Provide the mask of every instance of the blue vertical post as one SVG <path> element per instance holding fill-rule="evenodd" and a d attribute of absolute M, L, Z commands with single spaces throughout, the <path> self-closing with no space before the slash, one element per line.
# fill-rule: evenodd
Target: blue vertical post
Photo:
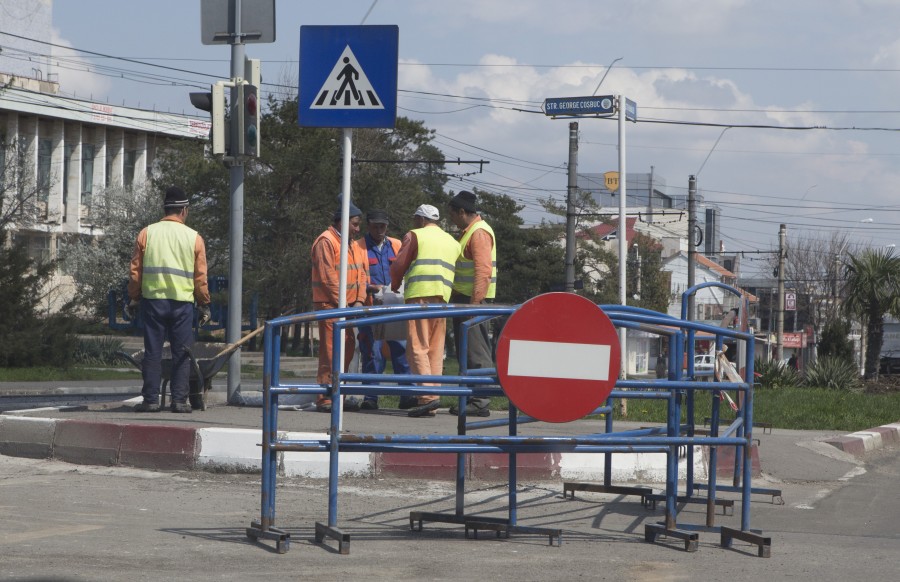
<path fill-rule="evenodd" d="M 741 527 L 742 531 L 748 531 L 750 527 L 750 512 L 752 468 L 752 457 L 751 453 L 752 441 L 753 413 L 754 353 L 755 349 L 753 336 L 750 336 L 747 342 L 747 364 L 745 370 L 746 376 L 745 380 L 748 385 L 744 406 L 745 411 L 744 417 L 746 444 L 746 452 L 744 456 L 742 496 L 742 508 Z"/>
<path fill-rule="evenodd" d="M 665 528 L 670 529 L 676 529 L 677 494 L 678 457 L 677 453 L 678 449 L 677 445 L 671 445 L 668 449 L 666 455 L 666 491 Z M 667 430 L 667 436 L 672 437 L 677 436 L 680 416 L 680 391 L 674 390 L 668 401 Z"/>
<path fill-rule="evenodd" d="M 686 414 L 687 436 L 693 437 L 695 433 L 695 393 L 694 389 L 688 389 L 686 393 Z M 693 466 L 694 458 L 694 448 L 690 444 L 687 448 L 686 463 L 686 494 L 689 498 L 693 494 L 694 476 Z"/>
<path fill-rule="evenodd" d="M 713 527 L 715 507 L 717 480 L 717 448 L 714 444 L 710 446 L 708 485 L 707 490 L 707 527 Z M 719 436 L 719 425 L 720 401 L 721 393 L 718 389 L 712 392 L 712 398 L 710 428 L 710 437 L 714 438 Z"/>
<path fill-rule="evenodd" d="M 466 462 L 466 453 L 457 453 L 456 486 L 456 515 L 462 517 L 465 513 L 465 484 Z M 459 327 L 460 337 L 457 344 L 458 348 L 457 357 L 459 365 L 459 376 L 467 376 L 467 343 L 468 325 L 464 321 Z M 459 435 L 465 435 L 467 418 L 466 411 L 468 397 L 460 397 L 458 401 L 459 408 L 458 412 L 457 431 Z"/>
<path fill-rule="evenodd" d="M 331 398 L 332 402 L 329 453 L 328 518 L 328 526 L 337 527 L 337 516 L 339 453 L 339 444 L 342 407 L 342 397 L 340 387 L 343 357 L 342 349 L 338 349 L 338 344 L 342 344 L 344 329 L 342 321 L 337 321 L 333 327 L 332 382 Z"/>
<path fill-rule="evenodd" d="M 605 433 L 609 434 L 613 432 L 613 417 L 614 401 L 611 395 L 606 401 L 605 405 L 610 409 L 605 414 Z M 612 463 L 612 452 L 606 452 L 604 458 L 604 487 L 611 487 Z"/>
<path fill-rule="evenodd" d="M 466 461 L 465 457 L 466 453 L 457 453 L 456 484 L 455 512 L 457 516 L 462 517 L 465 513 L 465 479 Z M 457 431 L 458 435 L 465 435 L 467 418 L 466 411 L 467 401 L 467 397 L 459 397 L 459 408 L 457 420 Z"/>
<path fill-rule="evenodd" d="M 274 470 L 277 465 L 275 456 L 276 452 L 272 450 L 271 436 L 273 432 L 272 410 L 277 407 L 273 405 L 271 391 L 272 372 L 274 365 L 273 361 L 276 357 L 273 348 L 273 334 L 271 325 L 266 323 L 264 333 L 263 387 L 262 434 L 261 479 L 261 510 L 260 523 L 262 531 L 266 531 L 274 524 L 275 512 L 275 477 Z"/>
<path fill-rule="evenodd" d="M 509 519 L 510 525 L 516 525 L 517 521 L 517 457 L 516 453 L 509 453 L 509 481 L 508 485 Z M 509 408 L 509 436 L 517 436 L 517 409 L 510 401 Z"/>

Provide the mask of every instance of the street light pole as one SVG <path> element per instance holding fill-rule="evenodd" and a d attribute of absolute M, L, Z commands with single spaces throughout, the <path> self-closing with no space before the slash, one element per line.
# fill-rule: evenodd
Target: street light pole
<path fill-rule="evenodd" d="M 778 272 L 778 307 L 776 315 L 777 319 L 776 328 L 776 362 L 780 363 L 783 359 L 784 335 L 784 294 L 785 280 L 784 276 L 785 264 L 786 225 L 781 223 L 779 231 L 779 249 Z"/>
<path fill-rule="evenodd" d="M 639 246 L 636 242 L 632 245 L 635 249 L 636 263 L 636 291 L 634 299 L 639 300 L 641 299 L 641 259 L 639 250 Z"/>

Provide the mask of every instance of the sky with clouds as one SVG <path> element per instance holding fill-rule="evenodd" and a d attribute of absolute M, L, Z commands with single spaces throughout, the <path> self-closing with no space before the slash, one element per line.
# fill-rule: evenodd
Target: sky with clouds
<path fill-rule="evenodd" d="M 686 195 L 689 174 L 697 174 L 701 195 L 722 210 L 722 240 L 727 251 L 770 250 L 776 246 L 779 223 L 787 224 L 789 238 L 820 237 L 836 230 L 851 236 L 855 245 L 883 247 L 899 243 L 900 141 L 900 2 L 883 0 L 633 0 L 624 3 L 589 0 L 457 0 L 450 2 L 414 0 L 334 0 L 326 2 L 280 0 L 277 4 L 277 42 L 247 45 L 247 56 L 263 59 L 264 91 L 285 91 L 276 85 L 296 83 L 301 25 L 359 25 L 371 8 L 366 24 L 397 24 L 400 30 L 398 114 L 422 120 L 437 132 L 437 142 L 448 158 L 490 160 L 482 173 L 451 181 L 449 188 L 479 187 L 511 195 L 523 204 L 528 223 L 540 222 L 539 198 L 565 199 L 569 123 L 540 113 L 545 98 L 591 95 L 610 63 L 619 57 L 597 94 L 623 94 L 638 104 L 638 122 L 626 128 L 627 172 L 650 172 L 665 179 L 670 194 Z M 77 67 L 67 60 L 57 68 L 62 92 L 109 102 L 193 114 L 186 95 L 228 75 L 230 53 L 227 45 L 207 46 L 200 43 L 200 2 L 165 0 L 139 3 L 114 0 L 56 0 L 52 12 L 54 57 L 72 58 L 71 47 L 178 69 L 162 69 L 81 53 Z M 599 173 L 617 169 L 617 125 L 611 120 L 583 119 L 580 123 L 579 172 Z M 116 67 L 104 75 L 99 67 Z"/>

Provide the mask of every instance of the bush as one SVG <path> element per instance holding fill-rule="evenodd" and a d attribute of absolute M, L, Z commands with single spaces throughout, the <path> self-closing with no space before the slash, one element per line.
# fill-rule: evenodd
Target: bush
<path fill-rule="evenodd" d="M 781 388 L 797 386 L 801 384 L 801 379 L 799 373 L 794 369 L 781 362 L 777 362 L 773 360 L 766 360 L 756 359 L 754 363 L 754 370 L 761 375 L 758 382 L 759 386 L 763 388 Z"/>
<path fill-rule="evenodd" d="M 857 390 L 862 387 L 857 366 L 851 361 L 847 360 L 841 356 L 819 357 L 815 363 L 807 367 L 805 380 L 804 384 L 809 387 L 814 387 L 838 390 Z"/>
<path fill-rule="evenodd" d="M 818 344 L 818 357 L 837 357 L 849 362 L 853 361 L 854 346 L 853 342 L 849 338 L 851 327 L 849 321 L 841 319 L 830 319 L 824 326 L 821 338 Z"/>
<path fill-rule="evenodd" d="M 77 347 L 74 356 L 75 363 L 86 365 L 113 365 L 121 362 L 120 357 L 115 354 L 123 349 L 123 344 L 121 340 L 113 337 L 101 337 L 97 338 L 89 338 L 79 339 Z"/>

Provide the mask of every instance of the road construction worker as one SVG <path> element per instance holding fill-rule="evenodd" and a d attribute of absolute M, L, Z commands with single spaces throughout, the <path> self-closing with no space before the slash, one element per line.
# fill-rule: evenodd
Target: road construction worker
<path fill-rule="evenodd" d="M 449 201 L 448 217 L 461 231 L 459 241 L 462 251 L 456 263 L 455 277 L 450 302 L 475 305 L 492 302 L 496 295 L 497 270 L 496 251 L 497 246 L 494 232 L 478 213 L 476 194 L 462 190 Z M 469 327 L 466 354 L 467 369 L 494 368 L 491 344 L 490 322 L 488 321 Z M 466 414 L 474 416 L 489 416 L 490 398 L 470 397 L 466 406 Z M 456 347 L 457 358 L 461 361 L 461 328 L 464 318 L 453 318 L 453 331 Z M 455 415 L 459 414 L 458 406 L 451 406 L 450 413 Z"/>
<path fill-rule="evenodd" d="M 401 246 L 401 240 L 387 236 L 389 221 L 388 213 L 383 210 L 372 210 L 366 214 L 367 234 L 356 242 L 367 256 L 369 279 L 367 289 L 367 305 L 382 304 L 385 292 L 390 292 L 391 281 L 390 268 L 395 261 Z M 406 355 L 406 341 L 394 339 L 379 339 L 376 332 L 386 326 L 359 326 L 357 336 L 363 373 L 382 374 L 386 367 L 386 356 L 383 351 L 388 351 L 394 374 L 409 374 L 410 370 Z M 361 405 L 362 410 L 378 410 L 378 396 L 366 396 Z M 401 398 L 400 409 L 406 409 L 416 406 L 415 399 Z"/>
<path fill-rule="evenodd" d="M 391 269 L 391 289 L 397 292 L 402 281 L 404 288 L 404 296 L 406 304 L 446 304 L 451 294 L 456 261 L 460 251 L 459 244 L 437 224 L 440 218 L 438 209 L 431 205 L 423 204 L 413 213 L 414 229 L 404 236 L 399 254 Z M 447 319 L 441 317 L 412 319 L 408 321 L 407 354 L 412 374 L 421 375 L 442 375 Z M 417 405 L 409 409 L 407 414 L 412 417 L 433 417 L 440 405 L 440 397 L 436 395 L 418 396 Z"/>
<path fill-rule="evenodd" d="M 194 301 L 199 307 L 199 326 L 205 325 L 210 318 L 210 297 L 207 280 L 207 264 L 204 240 L 197 232 L 185 225 L 188 214 L 189 199 L 181 188 L 173 186 L 166 190 L 163 207 L 165 215 L 163 219 L 142 229 L 138 235 L 130 265 L 128 288 L 130 302 L 126 309 L 130 318 L 134 318 L 139 307 L 144 330 L 144 354 L 141 364 L 143 381 L 141 402 L 134 407 L 135 412 L 158 412 L 162 371 L 161 363 L 164 340 L 169 339 L 172 359 L 170 386 L 172 398 L 171 411 L 177 413 L 190 413 L 192 409 L 189 403 L 190 360 L 186 349 L 193 344 Z"/>
<path fill-rule="evenodd" d="M 339 289 L 341 238 L 341 209 L 334 212 L 332 225 L 317 237 L 311 249 L 312 283 L 312 298 L 315 311 L 339 308 Z M 366 300 L 367 270 L 367 260 L 365 255 L 352 239 L 359 234 L 362 211 L 351 202 L 349 215 L 346 296 L 346 307 L 361 307 Z M 318 321 L 319 341 L 317 383 L 330 386 L 332 381 L 332 364 L 334 319 L 324 319 Z M 352 328 L 347 327 L 344 334 L 343 367 L 345 372 L 354 355 L 355 341 Z M 321 412 L 331 412 L 332 402 L 328 396 L 321 395 L 317 398 L 316 409 Z M 347 397 L 344 403 L 344 410 L 359 410 L 359 398 Z"/>

